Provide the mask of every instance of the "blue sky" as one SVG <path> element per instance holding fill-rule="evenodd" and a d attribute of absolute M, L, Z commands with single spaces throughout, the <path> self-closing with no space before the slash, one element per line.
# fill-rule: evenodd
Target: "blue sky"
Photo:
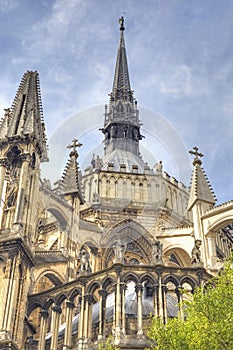
<path fill-rule="evenodd" d="M 159 123 L 155 123 L 156 115 L 164 121 L 161 123 L 177 134 L 177 144 L 183 143 L 183 153 L 197 145 L 204 154 L 203 165 L 217 197 L 220 202 L 233 198 L 233 183 L 232 179 L 233 165 L 232 159 L 233 139 L 232 135 L 233 101 L 233 1 L 197 0 L 133 0 L 129 1 L 87 0 L 0 0 L 0 110 L 10 106 L 22 76 L 26 70 L 37 70 L 40 74 L 43 107 L 48 137 L 51 143 L 50 170 L 43 170 L 54 179 L 59 177 L 64 165 L 68 152 L 65 146 L 75 137 L 80 137 L 83 146 L 80 150 L 80 164 L 94 152 L 102 151 L 95 147 L 97 141 L 101 144 L 102 136 L 98 130 L 103 122 L 104 104 L 108 103 L 108 94 L 111 90 L 119 36 L 118 19 L 125 10 L 125 35 L 130 74 L 131 84 L 139 104 L 155 114 L 155 118 L 144 111 L 141 115 L 141 119 L 144 124 L 144 133 L 147 137 L 142 144 L 142 148 L 148 148 L 154 159 L 164 159 L 164 167 L 172 175 L 179 177 L 188 185 L 190 180 L 190 166 L 184 175 L 184 170 L 174 154 L 173 145 L 166 145 L 167 139 L 160 140 L 168 150 L 168 155 L 163 153 L 163 147 L 157 143 L 160 134 Z M 155 140 L 155 149 L 151 149 L 150 131 Z M 179 167 L 171 166 L 172 162 Z"/>

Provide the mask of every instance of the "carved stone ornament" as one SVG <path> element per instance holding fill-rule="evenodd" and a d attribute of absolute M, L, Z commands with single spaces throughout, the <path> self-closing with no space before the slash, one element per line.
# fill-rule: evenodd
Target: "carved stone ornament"
<path fill-rule="evenodd" d="M 162 256 L 163 244 L 158 240 L 156 241 L 152 244 L 152 256 L 153 264 L 162 264 Z"/>
<path fill-rule="evenodd" d="M 201 240 L 197 240 L 199 239 L 195 240 L 195 244 L 193 250 L 192 248 L 191 257 L 191 261 L 192 265 L 198 266 L 202 266 L 203 262 L 202 264 L 201 253 L 200 248 L 202 243 Z"/>

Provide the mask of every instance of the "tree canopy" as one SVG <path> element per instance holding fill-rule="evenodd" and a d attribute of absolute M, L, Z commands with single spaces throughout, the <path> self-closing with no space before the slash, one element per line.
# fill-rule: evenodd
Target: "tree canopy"
<path fill-rule="evenodd" d="M 103 341 L 99 343 L 98 348 L 98 350 L 119 350 L 119 347 L 118 346 L 114 344 L 114 341 L 113 336 L 109 336 L 107 339 L 103 339 Z"/>
<path fill-rule="evenodd" d="M 162 350 L 180 350 L 212 350 L 233 349 L 233 259 L 225 264 L 224 268 L 217 277 L 211 279 L 207 285 L 197 288 L 192 296 L 188 300 L 184 302 L 183 309 L 184 317 L 169 319 L 165 326 L 159 319 L 152 319 L 150 328 L 148 330 L 148 335 L 151 341 L 151 349 Z"/>

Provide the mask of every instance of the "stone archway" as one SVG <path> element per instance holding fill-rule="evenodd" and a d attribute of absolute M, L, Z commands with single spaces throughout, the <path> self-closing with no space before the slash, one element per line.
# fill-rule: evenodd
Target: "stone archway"
<path fill-rule="evenodd" d="M 65 230 L 67 226 L 67 219 L 61 211 L 55 208 L 51 207 L 52 208 L 47 208 L 48 213 L 49 212 L 56 218 L 60 225 L 61 229 Z"/>
<path fill-rule="evenodd" d="M 104 267 L 110 266 L 114 261 L 115 252 L 114 251 L 114 245 L 117 240 L 121 242 L 124 247 L 124 263 L 137 262 L 137 264 L 141 264 L 150 265 L 152 250 L 151 246 L 154 241 L 153 237 L 141 225 L 136 222 L 132 220 L 124 220 L 113 226 L 103 237 L 103 245 L 104 251 L 102 259 Z"/>
<path fill-rule="evenodd" d="M 225 227 L 233 222 L 233 200 L 223 204 L 215 207 L 204 214 L 201 219 L 202 220 L 203 234 L 205 239 L 204 243 L 206 244 L 206 254 L 204 263 L 207 268 L 215 273 L 221 268 L 224 259 L 228 258 L 230 256 L 233 243 L 232 235 L 224 237 L 229 245 L 230 246 L 224 248 L 223 241 L 221 237 L 221 232 Z"/>
<path fill-rule="evenodd" d="M 177 247 L 167 248 L 163 253 L 163 257 L 164 261 L 167 266 L 172 266 L 179 267 L 177 266 L 183 267 L 187 267 L 191 265 L 191 259 L 189 255 L 183 248 Z"/>
<path fill-rule="evenodd" d="M 57 271 L 49 269 L 44 269 L 38 273 L 35 280 L 34 291 L 32 292 L 37 293 L 38 293 L 44 290 L 52 288 L 56 286 L 59 286 L 63 284 L 64 283 L 64 279 L 62 277 Z"/>

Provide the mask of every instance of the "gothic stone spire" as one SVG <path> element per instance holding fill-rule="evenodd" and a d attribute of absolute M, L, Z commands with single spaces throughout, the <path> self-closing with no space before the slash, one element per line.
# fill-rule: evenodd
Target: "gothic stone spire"
<path fill-rule="evenodd" d="M 77 147 L 81 147 L 82 145 L 83 144 L 79 143 L 77 139 L 72 140 L 72 144 L 67 146 L 67 148 L 71 149 L 69 156 L 62 178 L 61 187 L 62 193 L 66 195 L 71 194 L 78 194 L 79 197 L 81 202 L 83 203 L 83 199 L 82 195 L 80 182 L 79 177 L 79 169 L 77 161 L 78 156 Z"/>
<path fill-rule="evenodd" d="M 117 57 L 112 91 L 110 94 L 109 108 L 105 106 L 105 121 L 104 128 L 101 129 L 105 136 L 105 156 L 116 150 L 128 151 L 137 156 L 140 156 L 139 149 L 139 141 L 142 137 L 140 133 L 140 129 L 139 112 L 137 108 L 137 103 L 133 96 L 133 91 L 131 90 L 130 83 L 124 35 L 124 18 L 120 17 L 120 38 Z"/>
<path fill-rule="evenodd" d="M 120 39 L 119 44 L 116 64 L 115 71 L 113 86 L 111 96 L 110 94 L 112 101 L 116 101 L 120 100 L 133 102 L 133 91 L 131 90 L 130 83 L 128 67 L 126 51 L 124 37 L 124 19 L 122 16 L 119 21 L 120 21 Z"/>
<path fill-rule="evenodd" d="M 213 205 L 215 204 L 216 200 L 214 193 L 209 182 L 204 170 L 201 166 L 202 162 L 199 157 L 203 157 L 202 153 L 198 152 L 198 147 L 193 147 L 193 150 L 189 151 L 190 154 L 194 155 L 194 159 L 193 164 L 194 167 L 191 181 L 190 196 L 188 206 L 188 210 L 190 210 L 197 201 L 201 201 L 212 204 Z"/>
<path fill-rule="evenodd" d="M 8 142 L 10 140 L 19 140 L 17 139 L 33 142 L 42 162 L 43 161 L 47 161 L 47 151 L 45 131 L 45 126 L 44 124 L 40 89 L 39 76 L 38 72 L 27 71 L 24 75 L 19 86 L 17 93 L 10 109 L 5 109 L 5 114 L 0 124 L 0 143 Z"/>

